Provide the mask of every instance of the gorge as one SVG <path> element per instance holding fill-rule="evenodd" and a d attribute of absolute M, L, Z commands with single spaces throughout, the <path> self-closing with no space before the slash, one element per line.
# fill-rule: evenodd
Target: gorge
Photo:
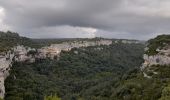
<path fill-rule="evenodd" d="M 9 32 L 7 33 L 1 33 L 0 58 L 0 97 L 6 100 L 45 100 L 49 96 L 53 97 L 53 96 L 63 100 L 107 100 L 167 100 L 163 98 L 169 98 L 169 95 L 165 93 L 168 92 L 170 74 L 170 67 L 169 69 L 170 60 L 169 35 L 162 35 L 150 40 L 146 43 L 142 41 L 121 39 L 106 39 L 102 38 L 86 39 L 80 39 L 46 40 L 38 40 L 21 37 L 15 33 Z M 155 91 L 157 92 L 155 95 Z"/>

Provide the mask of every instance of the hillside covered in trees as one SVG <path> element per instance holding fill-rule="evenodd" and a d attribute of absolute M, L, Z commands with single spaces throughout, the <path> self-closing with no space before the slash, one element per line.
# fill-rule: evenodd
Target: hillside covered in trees
<path fill-rule="evenodd" d="M 5 82 L 6 92 L 5 100 L 43 100 L 47 96 L 54 95 L 58 96 L 62 100 L 112 100 L 116 94 L 115 90 L 125 73 L 136 72 L 140 65 L 143 61 L 142 59 L 144 44 L 128 44 L 120 43 L 118 44 L 113 44 L 109 46 L 95 46 L 83 48 L 75 48 L 68 52 L 62 52 L 59 59 L 53 59 L 55 60 L 47 59 L 37 59 L 35 63 L 19 62 L 15 62 L 10 72 L 10 75 Z"/>
<path fill-rule="evenodd" d="M 2 52 L 10 50 L 10 49 L 18 44 L 27 45 L 31 44 L 31 40 L 27 38 L 23 37 L 21 37 L 16 33 L 8 31 L 6 32 L 0 32 L 0 52 Z"/>
<path fill-rule="evenodd" d="M 85 48 L 73 49 L 69 52 L 62 52 L 58 61 L 57 59 L 52 60 L 48 59 L 38 60 L 34 63 L 30 64 L 25 62 L 18 63 L 14 63 L 11 72 L 10 70 L 10 75 L 7 79 L 5 83 L 6 89 L 6 95 L 5 99 L 8 100 L 42 100 L 45 96 L 52 95 L 56 95 L 65 100 L 76 100 L 80 99 L 85 100 L 106 100 L 111 99 L 115 92 L 115 88 L 118 83 L 116 82 L 120 81 L 122 76 L 129 71 L 133 70 L 139 67 L 142 62 L 143 49 L 143 45 L 135 44 L 114 44 L 116 45 L 89 47 Z"/>
<path fill-rule="evenodd" d="M 170 96 L 169 91 L 170 93 L 170 65 L 160 65 L 159 62 L 164 56 L 169 57 L 168 53 L 169 47 L 169 35 L 161 35 L 157 37 L 148 41 L 146 46 L 142 43 L 138 43 L 121 40 L 112 39 L 113 43 L 110 45 L 90 46 L 86 47 L 74 48 L 69 51 L 61 51 L 60 56 L 56 57 L 53 59 L 48 58 L 42 59 L 38 59 L 31 63 L 26 61 L 24 62 L 13 62 L 10 72 L 10 74 L 5 81 L 5 100 L 169 100 Z M 102 38 L 86 39 L 31 39 L 24 37 L 19 36 L 17 33 L 9 32 L 1 32 L 0 35 L 1 40 L 0 44 L 0 48 L 1 52 L 8 51 L 12 47 L 18 45 L 22 45 L 34 48 L 39 48 L 53 44 L 65 42 L 78 41 L 86 40 L 87 41 L 94 41 L 99 40 Z M 148 59 L 153 58 L 151 59 L 156 59 L 156 65 L 149 65 L 149 61 L 144 61 L 143 54 L 148 55 Z M 144 70 L 141 67 L 143 62 L 147 62 L 148 64 Z M 158 61 L 156 57 L 158 56 L 159 60 Z M 146 75 L 151 76 L 147 77 Z M 144 48 L 146 49 L 144 52 Z"/>

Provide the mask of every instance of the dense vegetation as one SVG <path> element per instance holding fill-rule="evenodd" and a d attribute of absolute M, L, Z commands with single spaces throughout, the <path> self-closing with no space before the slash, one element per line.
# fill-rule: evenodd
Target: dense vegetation
<path fill-rule="evenodd" d="M 158 53 L 156 50 L 156 49 L 160 49 L 168 44 L 169 46 L 170 42 L 170 35 L 160 35 L 155 38 L 148 41 L 148 47 L 147 45 L 148 49 L 146 52 L 146 54 L 150 55 L 154 55 Z"/>
<path fill-rule="evenodd" d="M 6 32 L 1 32 L 0 30 L 0 52 L 4 52 L 9 50 L 13 47 L 18 45 L 22 45 L 32 47 L 36 48 L 34 47 L 39 47 L 41 46 L 37 43 L 32 41 L 31 39 L 24 37 L 19 36 L 18 33 L 8 31 Z"/>
<path fill-rule="evenodd" d="M 118 92 L 117 93 L 114 97 L 119 98 L 116 100 L 170 100 L 166 98 L 169 98 L 170 94 L 169 95 L 170 87 L 169 89 L 170 81 L 170 66 L 162 66 L 156 65 L 158 66 L 151 66 L 151 68 L 155 70 L 159 74 L 154 74 L 151 79 L 145 78 L 141 72 L 132 72 L 126 75 L 122 79 L 119 84 L 117 88 Z"/>
<path fill-rule="evenodd" d="M 140 44 L 126 44 L 118 43 L 120 44 L 115 44 L 108 46 L 99 46 L 89 47 L 85 48 L 73 49 L 69 52 L 62 52 L 59 61 L 57 58 L 53 60 L 47 59 L 37 59 L 35 63 L 19 62 L 15 62 L 10 72 L 10 76 L 6 79 L 5 83 L 6 91 L 6 95 L 5 100 L 41 100 L 46 99 L 50 96 L 58 96 L 57 99 L 68 100 L 120 100 L 124 98 L 126 99 L 128 95 L 133 92 L 129 91 L 137 91 L 132 88 L 133 86 L 138 89 L 144 88 L 142 85 L 143 81 L 140 86 L 140 84 L 142 77 L 134 79 L 133 83 L 126 82 L 126 79 L 133 80 L 133 76 L 134 77 L 138 76 L 138 69 L 143 61 L 142 58 L 144 45 Z M 138 96 L 138 92 L 134 95 Z M 150 82 L 149 80 L 145 85 Z M 128 100 L 133 100 L 132 98 Z"/>
<path fill-rule="evenodd" d="M 45 96 L 44 100 L 60 100 L 62 99 L 57 96 L 51 96 L 53 95 L 49 96 Z"/>
<path fill-rule="evenodd" d="M 10 76 L 5 80 L 6 93 L 5 100 L 170 100 L 170 66 L 166 65 L 165 66 L 155 65 L 149 67 L 149 70 L 145 72 L 153 78 L 150 79 L 143 77 L 143 73 L 138 69 L 143 61 L 142 59 L 144 44 L 123 44 L 117 40 L 119 44 L 113 44 L 109 46 L 96 46 L 84 48 L 73 48 L 70 52 L 66 52 L 62 51 L 60 58 L 55 58 L 54 60 L 48 59 L 36 59 L 36 63 L 20 62 L 14 62 L 12 69 L 10 71 Z M 8 31 L 9 32 L 0 32 L 0 52 L 10 50 L 10 48 L 19 44 L 22 45 L 37 48 L 48 45 L 52 43 L 59 43 L 67 41 L 84 40 L 88 40 L 88 41 L 101 39 L 102 38 L 86 39 L 31 39 L 20 36 L 16 33 Z M 145 53 L 149 55 L 154 55 L 158 53 L 156 49 L 160 49 L 170 44 L 170 35 L 161 35 L 148 41 L 148 49 Z M 154 75 L 153 71 L 158 72 Z M 148 71 L 150 70 L 152 70 L 152 73 Z"/>

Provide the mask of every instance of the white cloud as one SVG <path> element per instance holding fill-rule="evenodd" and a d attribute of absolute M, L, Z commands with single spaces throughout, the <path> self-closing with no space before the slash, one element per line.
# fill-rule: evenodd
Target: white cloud
<path fill-rule="evenodd" d="M 4 16 L 4 10 L 1 6 L 0 9 L 0 20 L 1 24 Z"/>
<path fill-rule="evenodd" d="M 86 37 L 84 38 L 99 36 L 113 38 L 118 38 L 147 39 L 153 36 L 155 36 L 159 33 L 170 33 L 170 1 L 168 0 L 28 0 L 0 0 L 0 6 L 3 7 L 1 13 L 0 17 L 1 21 L 1 25 L 5 25 L 12 31 L 18 32 L 22 35 L 37 38 L 60 38 L 62 37 L 69 38 Z M 2 26 L 0 26 L 0 30 L 2 30 Z"/>
<path fill-rule="evenodd" d="M 1 6 L 0 9 L 0 24 L 2 29 L 4 16 L 5 14 L 4 15 L 4 10 Z"/>
<path fill-rule="evenodd" d="M 122 5 L 122 7 L 124 11 L 136 14 L 146 16 L 152 16 L 150 17 L 154 16 L 165 17 L 169 17 L 170 19 L 170 1 L 168 0 L 153 0 L 155 1 L 151 0 L 125 0 L 125 1 Z"/>
<path fill-rule="evenodd" d="M 88 34 L 90 38 L 91 36 L 92 38 L 96 36 L 97 30 L 97 29 L 89 27 L 76 27 L 77 29 L 83 32 L 85 33 L 83 34 Z"/>
<path fill-rule="evenodd" d="M 96 35 L 97 29 L 89 27 L 75 27 L 67 25 L 62 25 L 64 26 L 56 26 L 46 27 L 36 28 L 31 31 L 31 34 L 27 33 L 28 34 L 22 34 L 28 37 L 35 38 L 39 38 L 40 36 L 46 38 L 94 38 Z"/>
<path fill-rule="evenodd" d="M 4 21 L 5 15 L 5 11 L 3 7 L 0 7 L 0 31 L 7 31 L 9 28 L 9 26 L 5 25 Z"/>

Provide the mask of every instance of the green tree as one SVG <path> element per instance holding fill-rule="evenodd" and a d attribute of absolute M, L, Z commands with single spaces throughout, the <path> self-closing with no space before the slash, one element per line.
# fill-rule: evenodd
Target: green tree
<path fill-rule="evenodd" d="M 62 99 L 57 96 L 56 95 L 54 96 L 50 95 L 52 96 L 45 96 L 44 100 L 60 100 Z"/>
<path fill-rule="evenodd" d="M 160 99 L 158 100 L 170 100 L 170 85 L 169 85 L 162 90 L 162 95 Z"/>

